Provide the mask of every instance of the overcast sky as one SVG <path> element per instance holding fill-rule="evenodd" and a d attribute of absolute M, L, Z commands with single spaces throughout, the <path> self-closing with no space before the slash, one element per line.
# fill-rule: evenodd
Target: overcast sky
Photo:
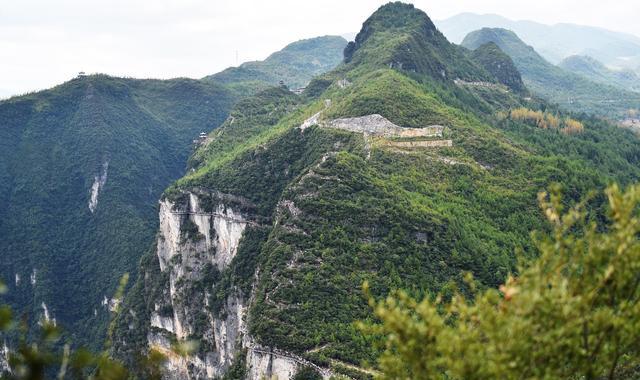
<path fill-rule="evenodd" d="M 358 31 L 362 23 L 376 8 L 387 1 L 379 0 L 127 0 L 0 0 L 0 97 L 51 87 L 72 78 L 80 71 L 105 73 L 121 76 L 164 78 L 183 76 L 198 78 L 236 64 L 236 51 L 239 62 L 264 58 L 270 53 L 295 40 L 329 34 L 343 34 Z M 435 19 L 442 19 L 462 12 L 495 13 L 513 19 L 528 19 L 549 24 L 566 22 L 603 27 L 640 36 L 640 0 L 601 1 L 597 0 L 416 0 L 414 4 Z"/>

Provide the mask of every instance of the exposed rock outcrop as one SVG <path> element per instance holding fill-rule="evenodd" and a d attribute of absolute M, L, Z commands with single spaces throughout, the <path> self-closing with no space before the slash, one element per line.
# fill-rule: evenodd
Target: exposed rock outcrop
<path fill-rule="evenodd" d="M 390 138 L 391 137 L 405 138 L 428 137 L 442 137 L 444 127 L 440 125 L 432 125 L 421 128 L 407 128 L 399 126 L 395 124 L 379 114 L 373 114 L 359 117 L 341 118 L 328 121 L 321 120 L 321 115 L 323 111 L 320 111 L 304 121 L 299 127 L 302 131 L 312 126 L 317 125 L 320 127 L 327 128 L 339 129 L 357 133 L 362 133 L 368 136 L 370 135 Z"/>
<path fill-rule="evenodd" d="M 386 145 L 395 147 L 404 148 L 413 148 L 422 147 L 426 148 L 443 147 L 449 147 L 453 146 L 452 140 L 434 140 L 432 141 L 391 141 L 386 143 Z"/>
<path fill-rule="evenodd" d="M 170 378 L 199 378 L 221 376 L 233 361 L 238 350 L 241 335 L 245 330 L 244 324 L 245 302 L 240 296 L 233 294 L 228 297 L 220 315 L 214 316 L 208 307 L 208 293 L 196 288 L 201 281 L 207 281 L 213 271 L 221 272 L 230 264 L 237 251 L 240 240 L 249 221 L 243 213 L 220 201 L 203 207 L 199 194 L 187 193 L 185 203 L 177 204 L 167 198 L 160 202 L 160 232 L 157 242 L 157 254 L 161 271 L 168 274 L 167 300 L 157 300 L 156 309 L 151 315 L 151 331 L 148 338 L 148 345 L 163 352 L 170 351 L 171 336 L 182 341 L 196 336 L 204 346 L 198 353 L 185 357 L 168 355 L 167 373 Z"/>
<path fill-rule="evenodd" d="M 2 348 L 0 350 L 0 373 L 6 372 L 10 372 L 11 371 L 11 367 L 9 365 L 8 361 L 9 353 L 9 349 L 7 345 L 6 340 L 3 344 Z"/>
<path fill-rule="evenodd" d="M 258 345 L 253 345 L 248 348 L 247 365 L 247 378 L 252 380 L 265 379 L 290 379 L 297 373 L 300 368 L 305 367 L 314 368 L 325 380 L 331 378 L 334 374 L 331 370 L 320 367 L 299 356 L 289 352 L 276 349 L 270 349 L 262 347 Z"/>
<path fill-rule="evenodd" d="M 101 172 L 94 177 L 94 181 L 91 188 L 91 192 L 89 201 L 88 206 L 91 213 L 94 213 L 97 207 L 98 203 L 98 196 L 100 192 L 106 183 L 107 179 L 107 174 L 109 165 L 109 161 L 105 161 L 102 166 Z"/>
<path fill-rule="evenodd" d="M 259 380 L 266 378 L 291 379 L 301 367 L 315 365 L 292 353 L 257 345 L 248 333 L 246 324 L 249 301 L 238 289 L 231 289 L 221 305 L 212 309 L 209 291 L 213 288 L 212 279 L 219 278 L 214 272 L 221 273 L 227 269 L 236 255 L 247 226 L 259 225 L 257 218 L 247 211 L 242 199 L 228 195 L 203 193 L 193 190 L 173 200 L 163 199 L 160 203 L 160 228 L 156 250 L 161 273 L 167 278 L 162 298 L 155 300 L 154 310 L 150 314 L 147 342 L 149 347 L 166 355 L 165 374 L 166 379 L 200 379 L 221 377 L 236 360 L 241 352 L 246 352 L 246 379 Z M 185 357 L 174 353 L 172 342 L 186 341 L 197 338 L 201 348 Z M 315 366 L 324 377 L 328 378 L 332 371 Z"/>
<path fill-rule="evenodd" d="M 346 130 L 351 132 L 366 133 L 375 136 L 408 138 L 411 137 L 441 137 L 444 127 L 439 125 L 434 125 L 422 128 L 406 128 L 398 126 L 379 114 L 366 115 L 368 116 L 335 119 L 320 125 L 324 127 Z"/>

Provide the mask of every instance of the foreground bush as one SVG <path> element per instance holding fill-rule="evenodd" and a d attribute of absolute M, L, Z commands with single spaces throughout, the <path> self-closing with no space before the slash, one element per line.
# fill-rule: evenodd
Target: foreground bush
<path fill-rule="evenodd" d="M 499 290 L 490 289 L 477 294 L 474 303 L 458 294 L 446 301 L 439 297 L 417 301 L 401 292 L 380 302 L 370 301 L 382 323 L 371 329 L 385 337 L 385 351 L 379 360 L 382 379 L 605 379 L 624 378 L 639 361 L 640 339 L 640 255 L 638 205 L 640 201 L 640 186 L 631 187 L 624 193 L 614 185 L 606 191 L 610 210 L 609 220 L 602 226 L 587 222 L 586 201 L 564 212 L 558 192 L 540 194 L 539 198 L 542 209 L 552 227 L 551 234 L 533 236 L 541 257 L 529 265 L 521 265 L 518 276 L 509 277 Z"/>

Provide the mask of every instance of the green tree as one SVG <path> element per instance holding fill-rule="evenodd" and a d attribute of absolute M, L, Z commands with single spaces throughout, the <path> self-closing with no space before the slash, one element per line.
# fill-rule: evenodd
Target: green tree
<path fill-rule="evenodd" d="M 379 359 L 382 379 L 604 379 L 625 378 L 623 374 L 639 362 L 640 338 L 640 243 L 637 238 L 640 231 L 638 208 L 640 201 L 640 185 L 633 186 L 623 192 L 615 185 L 607 189 L 609 217 L 604 226 L 589 221 L 586 200 L 565 211 L 557 188 L 539 196 L 540 205 L 552 228 L 550 234 L 534 234 L 533 238 L 540 254 L 539 258 L 528 265 L 519 265 L 519 276 L 510 276 L 499 290 L 474 291 L 476 300 L 470 301 L 457 292 L 449 301 L 440 296 L 417 301 L 401 291 L 381 301 L 369 300 L 381 324 L 363 327 L 384 337 L 384 352 Z"/>
<path fill-rule="evenodd" d="M 302 367 L 295 375 L 292 380 L 320 380 L 324 377 L 314 369 L 310 367 L 306 366 L 307 367 Z"/>

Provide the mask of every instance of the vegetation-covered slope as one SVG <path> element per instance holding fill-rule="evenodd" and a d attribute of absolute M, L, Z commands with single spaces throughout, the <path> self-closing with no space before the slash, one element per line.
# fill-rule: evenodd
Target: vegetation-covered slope
<path fill-rule="evenodd" d="M 356 36 L 355 41 L 350 42 L 344 50 L 344 61 L 354 67 L 367 68 L 373 65 L 383 65 L 429 76 L 442 80 L 460 79 L 465 80 L 493 80 L 491 76 L 486 73 L 466 57 L 463 50 L 448 41 L 436 28 L 430 19 L 422 13 L 418 12 L 410 5 L 388 8 L 386 12 L 376 12 L 363 24 L 362 29 Z"/>
<path fill-rule="evenodd" d="M 77 343 L 100 344 L 109 310 L 100 302 L 111 297 L 119 278 L 126 272 L 134 272 L 142 250 L 150 244 L 155 230 L 156 200 L 167 185 L 181 175 L 194 138 L 202 131 L 210 130 L 223 122 L 234 100 L 229 91 L 220 86 L 192 80 L 148 81 L 121 79 L 99 75 L 75 79 L 51 90 L 15 98 L 0 103 L 0 140 L 4 146 L 0 153 L 3 169 L 0 217 L 1 277 L 10 280 L 10 300 L 20 312 L 28 312 L 35 320 L 43 316 L 45 306 L 51 318 L 68 328 Z"/>
<path fill-rule="evenodd" d="M 298 41 L 290 44 L 281 50 L 272 54 L 263 61 L 246 62 L 237 67 L 231 67 L 221 72 L 204 78 L 204 80 L 209 80 L 238 87 L 249 82 L 254 85 L 258 84 L 264 87 L 277 84 L 281 81 L 293 88 L 303 87 L 315 76 L 327 72 L 339 64 L 342 58 L 342 51 L 348 42 L 344 38 L 337 36 L 324 36 Z"/>
<path fill-rule="evenodd" d="M 595 82 L 612 85 L 618 87 L 637 92 L 640 91 L 640 77 L 634 71 L 629 69 L 621 70 L 613 70 L 608 68 L 603 64 L 592 57 L 586 56 L 575 55 L 565 58 L 558 66 L 566 70 L 586 77 Z"/>
<path fill-rule="evenodd" d="M 113 338 L 115 355 L 126 358 L 140 348 L 158 345 L 155 333 L 170 339 L 182 338 L 170 329 L 180 324 L 182 337 L 192 337 L 205 342 L 190 363 L 194 365 L 234 348 L 234 367 L 252 372 L 269 349 L 305 358 L 319 367 L 361 378 L 369 376 L 356 368 L 364 361 L 373 361 L 377 354 L 370 341 L 356 330 L 354 320 L 370 318 L 367 303 L 361 292 L 362 281 L 369 281 L 374 296 L 384 296 L 392 289 L 403 288 L 416 298 L 459 287 L 465 292 L 464 272 L 473 273 L 480 287 L 497 287 L 516 266 L 516 248 L 526 257 L 537 254 L 529 239 L 530 230 L 545 228 L 536 204 L 536 194 L 554 182 L 562 183 L 570 200 L 612 181 L 627 183 L 639 179 L 640 148 L 636 135 L 595 118 L 582 120 L 584 129 L 574 132 L 509 116 L 503 111 L 518 107 L 534 107 L 569 124 L 568 117 L 550 106 L 529 101 L 497 84 L 502 71 L 492 75 L 434 30 L 427 15 L 407 4 L 390 3 L 377 10 L 365 23 L 354 44 L 345 49 L 345 64 L 312 82 L 303 96 L 295 96 L 280 88 L 271 89 L 246 100 L 233 111 L 230 118 L 191 159 L 191 172 L 171 186 L 162 198 L 177 210 L 189 210 L 195 198 L 208 207 L 240 208 L 243 217 L 250 220 L 229 263 L 211 270 L 194 264 L 192 257 L 202 255 L 193 248 L 205 241 L 206 230 L 194 235 L 191 220 L 203 214 L 182 216 L 184 239 L 168 265 L 154 248 L 144 259 L 145 280 L 137 283 L 116 323 Z M 248 322 L 229 345 L 218 329 L 230 316 Z M 378 114 L 407 131 L 377 134 L 374 114 Z M 226 370 L 230 364 L 212 360 L 211 371 Z M 162 313 L 169 328 L 149 321 Z M 215 261 L 219 252 L 203 252 Z M 431 135 L 419 132 L 430 128 L 439 132 Z M 220 211 L 207 214 L 217 222 Z M 188 269 L 193 278 L 180 277 Z M 158 240 L 159 248 L 166 239 L 164 234 Z M 459 86 L 458 78 L 470 82 Z"/>
<path fill-rule="evenodd" d="M 255 62 L 247 66 L 259 66 L 271 75 L 258 83 L 241 71 L 231 78 L 206 80 L 177 79 L 164 81 L 115 78 L 104 75 L 80 77 L 49 90 L 0 101 L 0 248 L 0 277 L 9 283 L 9 301 L 19 313 L 28 313 L 33 324 L 47 313 L 67 330 L 73 343 L 101 347 L 109 315 L 109 302 L 120 276 L 129 271 L 134 279 L 140 257 L 152 242 L 157 228 L 157 201 L 164 189 L 183 174 L 187 161 L 200 132 L 208 132 L 222 124 L 235 102 L 269 84 L 278 84 L 280 74 L 301 80 L 334 67 L 346 41 L 339 38 L 323 37 L 293 44 L 273 55 L 265 63 Z"/>
<path fill-rule="evenodd" d="M 521 40 L 513 32 L 503 29 L 494 29 L 484 28 L 467 35 L 461 45 L 473 50 L 489 42 L 493 42 L 512 58 L 526 85 L 533 93 L 545 98 L 551 102 L 560 104 L 568 110 L 591 113 L 614 117 L 619 117 L 630 108 L 637 109 L 640 105 L 640 95 L 634 92 L 624 90 L 608 85 L 594 82 L 582 76 L 568 72 L 563 69 L 548 62 Z"/>
<path fill-rule="evenodd" d="M 526 92 L 526 88 L 522 80 L 520 73 L 509 56 L 502 51 L 495 43 L 489 42 L 473 50 L 471 54 L 472 59 L 479 64 L 486 70 L 499 80 L 498 81 L 514 91 L 520 93 Z"/>

